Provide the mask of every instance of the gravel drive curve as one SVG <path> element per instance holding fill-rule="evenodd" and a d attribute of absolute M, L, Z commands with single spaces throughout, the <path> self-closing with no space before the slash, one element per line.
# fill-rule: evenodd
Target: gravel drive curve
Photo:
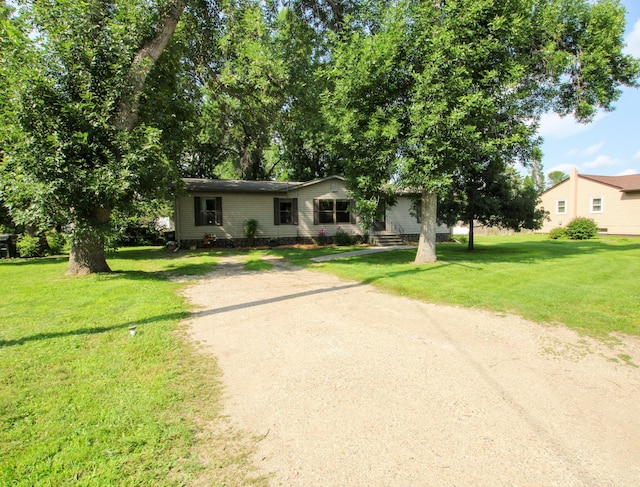
<path fill-rule="evenodd" d="M 295 268 L 275 259 L 273 271 L 244 272 L 242 262 L 227 259 L 211 274 L 185 291 L 196 310 L 188 323 L 190 336 L 219 361 L 225 388 L 225 412 L 239 429 L 257 437 L 253 463 L 276 486 L 640 486 L 640 368 L 640 339 L 625 336 L 612 345 L 581 336 L 563 327 L 542 326 L 514 316 L 424 303 L 383 293 L 368 285 L 345 281 L 323 273 Z"/>

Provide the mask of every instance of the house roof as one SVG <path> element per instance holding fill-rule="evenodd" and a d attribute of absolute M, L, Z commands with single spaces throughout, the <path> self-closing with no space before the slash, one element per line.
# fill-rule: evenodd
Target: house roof
<path fill-rule="evenodd" d="M 291 190 L 316 184 L 333 179 L 344 180 L 339 176 L 330 176 L 325 178 L 304 182 L 255 181 L 237 180 L 204 179 L 190 178 L 183 178 L 188 191 L 216 192 L 255 193 L 285 193 Z"/>
<path fill-rule="evenodd" d="M 621 176 L 609 176 L 587 175 L 580 174 L 580 177 L 594 181 L 603 184 L 617 188 L 623 192 L 640 192 L 640 174 Z"/>

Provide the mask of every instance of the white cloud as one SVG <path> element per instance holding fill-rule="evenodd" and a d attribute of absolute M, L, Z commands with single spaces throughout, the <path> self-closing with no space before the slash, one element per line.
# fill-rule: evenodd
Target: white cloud
<path fill-rule="evenodd" d="M 599 143 L 591 146 L 587 148 L 581 152 L 581 155 L 585 156 L 592 155 L 600 151 L 605 144 L 603 141 Z"/>
<path fill-rule="evenodd" d="M 617 161 L 612 158 L 608 156 L 601 155 L 592 161 L 587 162 L 582 165 L 587 168 L 593 168 L 608 167 L 617 165 L 619 161 Z"/>
<path fill-rule="evenodd" d="M 640 19 L 634 25 L 633 29 L 625 39 L 627 45 L 624 50 L 625 53 L 633 55 L 635 57 L 640 57 Z"/>
<path fill-rule="evenodd" d="M 628 169 L 626 170 L 621 172 L 621 173 L 615 175 L 620 176 L 631 175 L 638 174 L 638 171 L 634 169 Z"/>
<path fill-rule="evenodd" d="M 561 139 L 570 137 L 590 129 L 592 125 L 606 116 L 605 112 L 599 112 L 594 118 L 594 120 L 589 124 L 578 123 L 572 116 L 561 117 L 554 113 L 546 113 L 541 118 L 538 133 L 543 137 Z"/>

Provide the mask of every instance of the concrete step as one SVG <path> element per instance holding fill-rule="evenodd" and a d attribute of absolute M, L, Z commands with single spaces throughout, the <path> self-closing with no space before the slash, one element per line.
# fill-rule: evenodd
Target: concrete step
<path fill-rule="evenodd" d="M 385 247 L 388 246 L 393 246 L 404 245 L 405 242 L 403 240 L 398 234 L 384 233 L 370 235 L 370 241 L 372 245 Z"/>

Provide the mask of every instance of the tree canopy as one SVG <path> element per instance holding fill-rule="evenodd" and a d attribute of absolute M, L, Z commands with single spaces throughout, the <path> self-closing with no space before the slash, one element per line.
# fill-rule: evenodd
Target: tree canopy
<path fill-rule="evenodd" d="M 416 262 L 435 261 L 436 199 L 457 194 L 458 214 L 511 226 L 530 224 L 507 210 L 530 200 L 528 186 L 513 178 L 513 164 L 531 165 L 534 187 L 542 188 L 537 125 L 541 114 L 550 110 L 588 122 L 599 109 L 611 110 L 623 86 L 636 86 L 639 62 L 623 52 L 624 9 L 617 0 L 450 0 L 446 2 L 325 0 L 149 0 L 22 1 L 16 11 L 4 4 L 0 13 L 0 71 L 0 152 L 0 199 L 16 222 L 38 226 L 70 225 L 73 237 L 69 272 L 108 271 L 103 245 L 112 227 L 112 215 L 134 214 L 143 203 L 168 197 L 183 176 L 301 179 L 344 173 L 363 222 L 373 222 L 383 203 L 392 203 L 397 187 L 421 194 L 423 227 Z M 502 200 L 479 208 L 475 194 Z"/>
<path fill-rule="evenodd" d="M 436 197 L 445 194 L 461 173 L 468 182 L 485 168 L 501 170 L 517 162 L 528 165 L 539 156 L 538 122 L 542 113 L 551 109 L 563 115 L 572 114 L 580 121 L 589 121 L 599 109 L 610 110 L 619 95 L 621 86 L 636 86 L 638 72 L 638 61 L 623 53 L 624 9 L 616 0 L 522 0 L 511 2 L 496 2 L 492 0 L 452 0 L 445 2 L 398 1 L 388 5 L 380 30 L 357 30 L 335 50 L 332 74 L 336 86 L 330 107 L 342 143 L 350 148 L 351 161 L 346 171 L 349 183 L 364 207 L 372 207 L 383 186 L 393 180 L 405 187 L 421 192 L 423 201 L 422 230 L 416 263 L 435 261 Z"/>

